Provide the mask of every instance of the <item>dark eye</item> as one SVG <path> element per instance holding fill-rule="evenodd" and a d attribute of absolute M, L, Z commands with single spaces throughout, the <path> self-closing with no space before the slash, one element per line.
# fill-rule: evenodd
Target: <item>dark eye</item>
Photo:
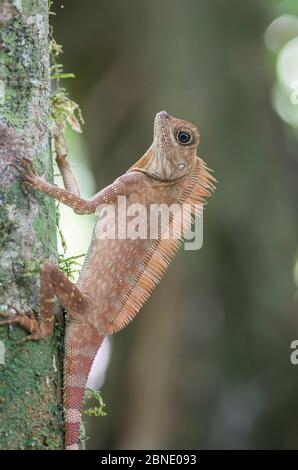
<path fill-rule="evenodd" d="M 189 143 L 191 139 L 191 135 L 188 132 L 184 131 L 179 131 L 178 134 L 178 140 L 180 144 L 185 145 Z"/>

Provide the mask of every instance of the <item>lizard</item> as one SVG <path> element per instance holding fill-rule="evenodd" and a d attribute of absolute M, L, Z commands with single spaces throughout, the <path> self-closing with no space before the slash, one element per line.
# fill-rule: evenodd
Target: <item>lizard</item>
<path fill-rule="evenodd" d="M 113 239 L 98 239 L 96 227 L 77 284 L 72 283 L 52 261 L 46 261 L 40 268 L 40 314 L 38 320 L 32 311 L 22 313 L 14 308 L 14 313 L 1 312 L 5 318 L 0 325 L 19 325 L 29 333 L 24 340 L 42 340 L 52 334 L 55 321 L 55 298 L 59 301 L 67 312 L 66 322 L 63 396 L 65 431 L 65 448 L 70 451 L 79 449 L 81 414 L 86 383 L 95 356 L 105 337 L 122 329 L 134 318 L 159 282 L 181 244 L 183 236 L 163 238 L 160 228 L 156 239 L 128 239 L 117 237 Z M 108 204 L 116 207 L 119 196 L 126 196 L 127 204 L 138 203 L 148 206 L 153 203 L 190 205 L 192 222 L 195 216 L 195 205 L 204 204 L 215 188 L 216 181 L 203 161 L 197 154 L 200 137 L 198 128 L 189 122 L 172 116 L 163 111 L 156 114 L 154 125 L 154 136 L 152 144 L 140 159 L 111 184 L 89 199 L 82 198 L 67 158 L 67 152 L 62 152 L 60 146 L 56 144 L 56 162 L 61 173 L 65 189 L 50 183 L 37 174 L 31 161 L 24 157 L 18 160 L 17 166 L 26 185 L 35 190 L 40 191 L 72 208 L 77 214 L 89 214 Z M 175 230 L 175 225 L 182 223 L 171 217 L 168 224 Z"/>

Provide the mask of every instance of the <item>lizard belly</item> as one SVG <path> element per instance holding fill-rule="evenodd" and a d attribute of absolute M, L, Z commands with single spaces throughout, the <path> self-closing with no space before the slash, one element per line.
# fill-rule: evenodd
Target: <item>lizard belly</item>
<path fill-rule="evenodd" d="M 154 192 L 148 196 L 143 184 L 142 192 L 132 192 L 127 201 L 127 207 L 134 203 L 142 204 L 142 209 L 137 216 L 137 225 L 142 228 L 142 237 L 132 239 L 129 228 L 132 217 L 124 213 L 116 202 L 112 207 L 112 211 L 106 211 L 107 206 L 102 206 L 94 231 L 92 241 L 77 285 L 93 302 L 94 310 L 91 316 L 92 322 L 98 329 L 101 334 L 119 313 L 119 307 L 126 294 L 130 290 L 141 263 L 151 246 L 153 241 L 148 238 L 148 217 L 150 202 L 158 199 Z M 121 216 L 117 217 L 119 211 L 121 210 Z M 146 183 L 146 176 L 143 181 Z"/>
<path fill-rule="evenodd" d="M 141 261 L 149 250 L 151 244 L 150 240 L 121 240 L 117 239 L 113 240 L 103 240 L 95 242 L 96 247 L 91 247 L 93 253 L 87 261 L 86 272 L 95 274 L 87 280 L 88 285 L 82 285 L 81 289 L 86 291 L 93 301 L 96 306 L 93 317 L 93 324 L 101 330 L 109 324 L 115 317 L 122 299 L 131 288 L 134 279 L 139 269 Z M 82 271 L 81 282 L 82 282 L 84 274 Z"/>

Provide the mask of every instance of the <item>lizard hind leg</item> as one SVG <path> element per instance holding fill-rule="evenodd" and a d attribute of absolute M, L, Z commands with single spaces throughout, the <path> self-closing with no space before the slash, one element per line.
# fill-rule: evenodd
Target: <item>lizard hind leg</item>
<path fill-rule="evenodd" d="M 14 316 L 5 312 L 0 312 L 0 316 L 5 317 L 5 320 L 0 321 L 0 326 L 9 325 L 19 325 L 30 333 L 23 341 L 44 339 L 52 335 L 55 319 L 55 296 L 68 312 L 72 319 L 78 321 L 82 321 L 86 313 L 91 307 L 91 301 L 65 276 L 63 272 L 58 269 L 56 265 L 51 262 L 47 262 L 41 267 L 40 274 L 40 310 L 39 319 L 36 319 L 32 311 L 26 312 L 19 312 L 16 308 L 12 307 L 15 312 Z"/>
<path fill-rule="evenodd" d="M 92 301 L 74 284 L 66 276 L 53 262 L 46 262 L 43 266 L 41 270 L 41 317 L 49 319 L 54 314 L 54 297 L 56 296 L 67 312 L 71 320 L 79 322 L 86 320 L 86 316 L 92 309 Z"/>
<path fill-rule="evenodd" d="M 55 295 L 55 291 L 49 275 L 50 275 L 49 266 L 52 266 L 52 263 L 46 263 L 41 267 L 40 274 L 40 319 L 35 318 L 33 311 L 25 312 L 21 312 L 13 306 L 12 308 L 15 312 L 15 314 L 10 314 L 2 312 L 0 315 L 7 318 L 0 322 L 0 326 L 9 325 L 17 325 L 28 331 L 29 334 L 19 342 L 34 340 L 40 340 L 51 336 L 53 331 L 55 318 L 55 307 L 54 303 Z"/>

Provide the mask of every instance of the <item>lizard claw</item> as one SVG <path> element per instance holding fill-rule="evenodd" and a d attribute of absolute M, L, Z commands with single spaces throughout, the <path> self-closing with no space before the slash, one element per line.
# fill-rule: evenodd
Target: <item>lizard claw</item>
<path fill-rule="evenodd" d="M 19 321 L 17 317 L 17 315 L 8 314 L 7 312 L 0 312 L 0 316 L 5 318 L 5 320 L 1 320 L 0 322 L 0 326 L 11 325 L 18 323 Z"/>
<path fill-rule="evenodd" d="M 15 170 L 20 171 L 20 168 L 16 165 L 13 163 L 8 163 L 8 166 L 13 167 Z"/>
<path fill-rule="evenodd" d="M 13 309 L 15 313 L 13 314 L 9 313 L 5 311 L 0 311 L 0 316 L 6 319 L 0 321 L 0 326 L 18 324 L 23 327 L 29 331 L 31 331 L 33 326 L 37 321 L 35 318 L 33 311 L 21 312 L 16 308 L 12 306 L 8 307 Z"/>
<path fill-rule="evenodd" d="M 25 157 L 21 158 L 16 156 L 15 160 L 19 163 L 19 167 L 14 163 L 10 163 L 9 165 L 16 169 L 16 170 L 20 172 L 25 184 L 28 185 L 33 188 L 39 190 L 43 187 L 43 183 L 45 182 L 44 178 L 40 176 L 36 173 L 36 171 L 31 160 Z"/>
<path fill-rule="evenodd" d="M 17 325 L 26 330 L 29 334 L 20 340 L 14 341 L 16 345 L 17 344 L 21 344 L 28 341 L 37 340 L 43 339 L 49 336 L 49 331 L 47 326 L 51 323 L 47 321 L 46 325 L 35 318 L 34 312 L 31 310 L 25 312 L 21 312 L 13 306 L 8 306 L 15 311 L 15 315 L 7 312 L 0 311 L 0 315 L 6 319 L 0 321 L 0 326 L 11 325 Z"/>
<path fill-rule="evenodd" d="M 28 335 L 23 338 L 19 340 L 14 341 L 15 346 L 16 345 L 19 345 L 24 344 L 24 343 L 33 339 L 32 336 L 33 335 Z"/>
<path fill-rule="evenodd" d="M 26 176 L 37 176 L 37 174 L 32 163 L 28 158 L 24 157 L 25 158 L 19 159 L 19 161 L 22 167 L 23 172 L 25 175 Z"/>
<path fill-rule="evenodd" d="M 24 169 L 31 172 L 32 174 L 36 175 L 36 172 L 34 168 L 33 164 L 30 159 L 29 159 L 25 157 L 23 158 L 22 158 L 21 162 L 23 165 Z"/>
<path fill-rule="evenodd" d="M 0 312 L 0 316 L 2 316 L 6 318 L 6 320 L 1 320 L 0 323 L 0 327 L 8 325 L 8 326 L 15 325 L 20 324 L 18 325 L 26 327 L 25 326 L 21 324 L 20 317 L 19 319 L 16 315 L 12 315 L 5 312 Z M 13 343 L 17 345 L 22 344 L 33 339 L 34 339 L 32 334 L 30 334 L 19 340 L 13 341 Z M 20 315 L 20 316 L 25 314 L 17 314 Z"/>
<path fill-rule="evenodd" d="M 0 311 L 0 317 L 9 318 L 12 316 L 12 315 L 6 312 Z M 1 320 L 0 323 L 0 325 L 3 324 L 4 320 Z"/>

